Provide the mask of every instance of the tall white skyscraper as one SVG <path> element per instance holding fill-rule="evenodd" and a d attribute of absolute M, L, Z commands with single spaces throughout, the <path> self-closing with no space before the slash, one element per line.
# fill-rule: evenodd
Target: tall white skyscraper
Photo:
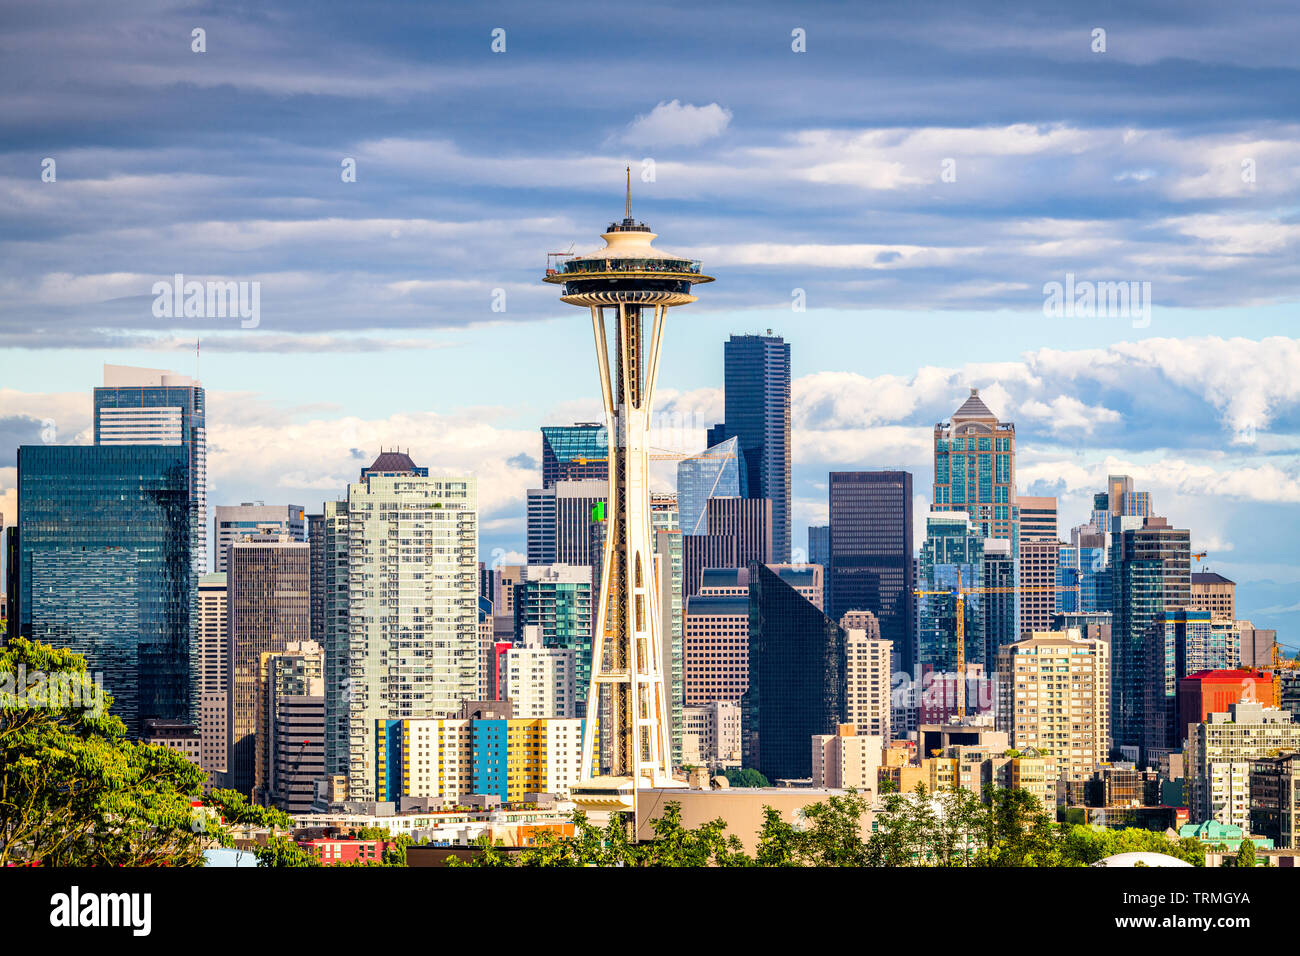
<path fill-rule="evenodd" d="M 333 573 L 333 586 L 326 586 L 326 720 L 327 772 L 346 774 L 350 799 L 375 800 L 377 736 L 396 720 L 454 717 L 463 701 L 478 698 L 480 663 L 477 600 L 477 485 L 474 478 L 432 477 L 403 453 L 385 452 L 348 489 L 347 500 L 326 504 L 327 539 L 325 564 Z"/>

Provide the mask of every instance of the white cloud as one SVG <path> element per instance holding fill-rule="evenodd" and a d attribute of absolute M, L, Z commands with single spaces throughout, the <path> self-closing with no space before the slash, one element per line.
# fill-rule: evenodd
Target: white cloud
<path fill-rule="evenodd" d="M 1116 424 L 1122 419 L 1118 412 L 1101 406 L 1088 405 L 1071 396 L 1061 395 L 1048 402 L 1033 399 L 1023 402 L 1019 407 L 1019 416 L 1042 421 L 1054 432 L 1078 431 L 1090 436 L 1099 424 Z"/>
<path fill-rule="evenodd" d="M 704 106 L 681 103 L 677 98 L 670 101 L 661 101 L 650 113 L 638 115 L 622 134 L 623 141 L 635 145 L 658 146 L 693 146 L 721 135 L 727 128 L 732 118 L 732 112 L 715 102 Z"/>

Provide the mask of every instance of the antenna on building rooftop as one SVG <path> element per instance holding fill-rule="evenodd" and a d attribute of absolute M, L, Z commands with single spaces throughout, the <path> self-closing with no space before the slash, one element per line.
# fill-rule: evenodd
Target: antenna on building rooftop
<path fill-rule="evenodd" d="M 626 195 L 625 218 L 628 220 L 632 220 L 630 192 L 630 165 L 626 167 L 627 184 L 626 187 Z"/>

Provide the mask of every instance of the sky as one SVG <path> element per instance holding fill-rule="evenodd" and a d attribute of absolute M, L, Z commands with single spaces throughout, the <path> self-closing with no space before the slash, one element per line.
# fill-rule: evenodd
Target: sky
<path fill-rule="evenodd" d="M 1293 3 L 883 4 L 174 3 L 8 2 L 0 24 L 0 513 L 14 520 L 17 444 L 90 441 L 91 395 L 106 362 L 197 372 L 208 392 L 209 505 L 255 500 L 320 509 L 382 448 L 401 447 L 434 473 L 478 477 L 483 560 L 513 561 L 524 548 L 524 490 L 539 485 L 540 427 L 599 417 L 590 322 L 540 281 L 549 252 L 598 248 L 600 231 L 623 214 L 624 167 L 631 167 L 633 213 L 657 231 L 662 248 L 701 259 L 715 281 L 669 319 L 653 440 L 665 452 L 694 453 L 722 411 L 722 348 L 728 334 L 772 330 L 791 342 L 795 547 L 827 516 L 827 471 L 902 467 L 915 473 L 918 515 L 929 509 L 932 431 L 976 386 L 995 413 L 1017 424 L 1019 493 L 1059 495 L 1063 530 L 1083 521 L 1107 474 L 1131 474 L 1215 569 L 1239 581 L 1239 614 L 1300 645 L 1300 60 L 1300 8 Z M 159 315 L 155 285 L 184 280 L 257 283 L 257 321 Z M 1124 282 L 1146 307 L 1126 314 L 1047 309 L 1052 283 Z"/>

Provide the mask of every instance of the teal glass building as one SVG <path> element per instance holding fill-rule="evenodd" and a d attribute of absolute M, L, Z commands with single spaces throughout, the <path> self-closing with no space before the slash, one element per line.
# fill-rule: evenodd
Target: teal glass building
<path fill-rule="evenodd" d="M 1164 613 L 1190 606 L 1190 531 L 1171 527 L 1165 517 L 1114 517 L 1110 557 L 1112 612 L 1112 746 L 1140 750 L 1146 742 L 1147 703 L 1146 682 L 1154 642 L 1165 642 Z"/>
<path fill-rule="evenodd" d="M 984 588 L 984 536 L 963 513 L 938 512 L 927 515 L 927 537 L 921 548 L 918 591 L 956 591 L 958 583 L 966 590 Z M 918 677 L 930 672 L 953 673 L 957 671 L 956 619 L 957 602 L 954 594 L 920 594 L 918 598 L 919 631 L 917 640 L 919 669 Z M 985 595 L 971 594 L 965 598 L 965 661 L 969 664 L 984 662 L 986 654 Z"/>
<path fill-rule="evenodd" d="M 104 690 L 114 698 L 112 712 L 126 721 L 128 734 L 137 739 L 147 719 L 194 721 L 197 697 L 191 674 L 191 620 L 197 605 L 197 579 L 193 573 L 191 546 L 193 529 L 189 450 L 182 446 L 146 445 L 75 446 L 21 446 L 18 451 L 18 514 L 21 533 L 18 549 L 18 634 L 85 655 L 89 672 L 103 675 Z"/>

